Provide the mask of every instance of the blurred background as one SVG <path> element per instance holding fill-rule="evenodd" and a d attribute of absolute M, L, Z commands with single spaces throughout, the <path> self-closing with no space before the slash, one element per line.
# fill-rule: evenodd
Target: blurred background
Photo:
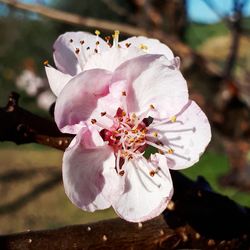
<path fill-rule="evenodd" d="M 103 20 L 130 25 L 147 31 L 149 35 L 159 38 L 173 49 L 176 55 L 180 56 L 182 71 L 188 82 L 191 97 L 204 109 L 212 125 L 213 139 L 208 149 L 197 165 L 182 172 L 193 179 L 200 175 L 206 178 L 214 190 L 226 195 L 243 205 L 250 206 L 250 17 L 250 0 L 170 0 L 94 0 L 90 1 L 64 0 L 29 0 L 20 2 L 29 9 L 38 4 L 38 10 L 42 6 L 96 19 L 101 25 Z M 85 213 L 73 206 L 64 193 L 61 177 L 61 165 L 62 151 L 35 144 L 19 146 L 9 142 L 0 142 L 0 234 L 29 230 L 51 228 L 71 224 L 78 224 L 116 217 L 112 210 L 108 210 L 94 213 Z M 66 21 L 59 21 L 6 4 L 18 2 L 17 1 L 0 1 L 0 107 L 5 106 L 10 92 L 16 90 L 21 96 L 19 105 L 41 116 L 51 119 L 48 111 L 55 98 L 49 89 L 45 74 L 43 62 L 47 59 L 53 65 L 52 47 L 55 40 L 59 35 L 67 31 L 80 30 L 94 32 L 95 28 L 71 24 Z M 127 34 L 121 34 L 123 39 Z"/>

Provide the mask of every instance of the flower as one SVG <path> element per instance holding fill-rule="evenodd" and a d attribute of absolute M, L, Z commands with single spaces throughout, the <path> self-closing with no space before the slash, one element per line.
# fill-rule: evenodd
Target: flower
<path fill-rule="evenodd" d="M 85 61 L 77 57 L 78 53 L 71 53 L 72 58 L 64 58 L 72 49 L 66 49 L 65 41 L 79 37 L 79 33 L 67 33 L 57 40 L 57 44 L 54 56 L 58 71 L 50 66 L 47 69 L 57 73 L 49 79 L 52 88 L 57 89 L 58 96 L 55 107 L 55 120 L 61 132 L 77 134 L 63 155 L 63 180 L 66 194 L 75 205 L 86 211 L 94 211 L 112 206 L 118 215 L 128 221 L 135 222 L 140 222 L 148 220 L 158 215 L 165 209 L 173 194 L 173 186 L 169 169 L 183 169 L 191 166 L 198 161 L 200 156 L 204 151 L 211 138 L 211 132 L 209 123 L 205 115 L 195 102 L 189 100 L 186 82 L 178 68 L 179 60 L 175 59 L 169 48 L 155 40 L 144 38 L 132 38 L 118 44 L 117 36 L 114 36 L 114 47 L 106 48 L 103 42 L 98 43 L 104 47 L 104 51 L 87 56 Z M 92 35 L 89 42 L 85 37 L 84 44 L 90 44 L 93 40 Z M 142 48 L 137 48 L 138 43 L 143 44 Z M 60 80 L 64 86 L 59 86 Z M 145 52 L 146 47 L 150 52 Z M 122 46 L 129 43 L 130 46 Z"/>
<path fill-rule="evenodd" d="M 113 71 L 123 62 L 134 57 L 148 53 L 153 54 L 161 54 L 166 56 L 171 61 L 177 65 L 179 64 L 179 58 L 175 58 L 171 50 L 165 45 L 154 39 L 149 39 L 143 36 L 130 38 L 118 43 L 119 35 L 119 31 L 115 31 L 112 47 L 111 45 L 109 36 L 105 37 L 106 42 L 99 36 L 101 32 L 97 31 L 95 35 L 85 32 L 68 32 L 58 37 L 53 46 L 54 50 L 53 56 L 57 69 L 53 68 L 46 60 L 44 63 L 47 76 L 52 90 L 57 97 L 67 83 L 76 75 L 86 70 L 94 68 L 101 68 Z"/>

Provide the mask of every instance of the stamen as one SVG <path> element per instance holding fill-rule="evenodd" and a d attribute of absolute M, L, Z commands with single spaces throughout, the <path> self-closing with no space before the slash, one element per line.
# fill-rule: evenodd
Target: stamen
<path fill-rule="evenodd" d="M 73 39 L 70 39 L 70 44 L 73 50 L 74 50 L 79 63 L 81 70 L 83 70 L 85 62 L 86 62 L 86 58 L 83 52 L 84 51 L 80 51 L 80 48 L 76 47 L 74 47 L 73 43 Z M 80 40 L 81 50 L 82 48 L 82 46 L 83 42 L 82 44 Z"/>
<path fill-rule="evenodd" d="M 127 108 L 126 98 L 127 94 L 126 91 L 122 91 L 122 102 L 123 110 L 127 113 L 128 113 Z"/>
<path fill-rule="evenodd" d="M 107 44 L 111 47 L 112 45 L 110 43 L 111 37 L 110 36 L 106 36 L 105 39 Z"/>
<path fill-rule="evenodd" d="M 99 122 L 95 119 L 91 119 L 91 123 L 94 125 L 96 125 L 107 130 L 111 129 L 107 127 Z"/>
<path fill-rule="evenodd" d="M 191 159 L 190 157 L 186 157 L 176 153 L 173 153 L 173 155 L 188 161 L 192 160 Z"/>
<path fill-rule="evenodd" d="M 95 34 L 98 36 L 101 34 L 99 30 L 95 30 Z"/>
<path fill-rule="evenodd" d="M 113 47 L 114 47 L 118 48 L 119 36 L 120 32 L 117 30 L 115 30 L 113 36 L 112 34 L 113 40 Z"/>
<path fill-rule="evenodd" d="M 122 169 L 119 173 L 120 176 L 123 176 L 125 173 L 124 169 L 123 171 Z"/>
<path fill-rule="evenodd" d="M 144 44 L 140 44 L 139 48 L 146 52 L 148 50 L 148 46 Z"/>
<path fill-rule="evenodd" d="M 97 30 L 95 31 L 96 37 L 96 47 L 94 51 L 95 51 L 95 53 L 101 52 L 98 50 L 100 50 L 99 45 L 100 44 L 99 37 L 100 33 L 101 34 L 99 30 Z"/>
<path fill-rule="evenodd" d="M 49 62 L 50 61 L 46 60 L 43 62 L 44 66 L 49 66 Z"/>
<path fill-rule="evenodd" d="M 176 122 L 176 116 L 172 116 L 170 119 L 172 123 Z"/>
<path fill-rule="evenodd" d="M 171 153 L 173 153 L 172 149 L 163 147 L 163 146 L 157 144 L 147 140 L 145 140 L 146 144 L 150 145 L 164 152 Z"/>
<path fill-rule="evenodd" d="M 116 158 L 116 169 L 118 170 L 120 167 L 120 160 L 121 152 L 122 151 L 118 150 Z"/>

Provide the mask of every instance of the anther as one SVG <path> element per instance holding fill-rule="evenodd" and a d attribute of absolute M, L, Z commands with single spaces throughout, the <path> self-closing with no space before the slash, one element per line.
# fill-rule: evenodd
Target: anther
<path fill-rule="evenodd" d="M 126 94 L 127 96 L 126 91 L 122 91 L 122 96 L 126 96 Z"/>
<path fill-rule="evenodd" d="M 98 30 L 95 30 L 95 34 L 98 36 L 102 33 Z"/>
<path fill-rule="evenodd" d="M 174 153 L 173 149 L 169 149 L 168 148 L 167 153 L 172 154 Z"/>
<path fill-rule="evenodd" d="M 101 116 L 105 116 L 106 114 L 106 112 L 101 112 Z"/>
<path fill-rule="evenodd" d="M 70 41 L 71 44 L 73 41 L 73 39 L 68 40 Z"/>
<path fill-rule="evenodd" d="M 172 116 L 170 119 L 172 123 L 176 122 L 176 116 Z"/>
<path fill-rule="evenodd" d="M 76 54 L 79 54 L 80 50 L 79 48 L 76 48 L 75 51 Z"/>
<path fill-rule="evenodd" d="M 158 133 L 157 132 L 153 132 L 152 135 L 157 138 L 158 137 Z"/>
<path fill-rule="evenodd" d="M 155 109 L 154 105 L 152 104 L 150 104 L 150 109 Z"/>
<path fill-rule="evenodd" d="M 88 50 L 91 48 L 89 47 L 85 48 Z"/>
<path fill-rule="evenodd" d="M 119 175 L 122 176 L 125 174 L 125 171 L 123 170 L 119 172 Z"/>
<path fill-rule="evenodd" d="M 96 41 L 96 45 L 99 45 L 101 43 L 98 41 Z"/>
<path fill-rule="evenodd" d="M 152 177 L 154 177 L 155 173 L 156 172 L 152 170 L 152 171 L 149 172 L 149 175 Z"/>
<path fill-rule="evenodd" d="M 140 44 L 139 48 L 143 50 L 147 50 L 148 48 L 148 46 L 144 44 Z"/>
<path fill-rule="evenodd" d="M 95 119 L 91 119 L 91 123 L 94 124 L 96 124 L 97 120 Z"/>
<path fill-rule="evenodd" d="M 44 66 L 48 66 L 49 62 L 50 61 L 46 60 L 43 62 Z"/>
<path fill-rule="evenodd" d="M 96 49 L 94 49 L 95 53 L 98 53 L 98 50 Z"/>
<path fill-rule="evenodd" d="M 128 49 L 131 45 L 131 43 L 127 43 L 125 44 Z"/>
<path fill-rule="evenodd" d="M 84 44 L 84 40 L 81 40 L 80 43 L 82 46 Z"/>

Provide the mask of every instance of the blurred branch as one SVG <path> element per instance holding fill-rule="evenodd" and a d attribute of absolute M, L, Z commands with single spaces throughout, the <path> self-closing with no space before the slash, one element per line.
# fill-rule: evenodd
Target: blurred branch
<path fill-rule="evenodd" d="M 52 230 L 32 231 L 9 235 L 4 235 L 0 236 L 0 245 L 2 249 L 15 250 L 22 249 L 39 250 L 46 249 L 50 250 L 83 249 L 135 249 L 133 250 L 147 249 L 248 249 L 250 245 L 249 231 L 250 223 L 250 211 L 245 208 L 239 206 L 228 198 L 212 192 L 208 190 L 209 188 L 204 180 L 192 181 L 176 171 L 172 175 L 175 188 L 174 203 L 164 213 L 164 215 L 143 223 L 130 223 L 118 218 L 91 224 L 70 226 Z"/>
<path fill-rule="evenodd" d="M 36 5 L 32 4 L 22 3 L 17 1 L 11 0 L 0 0 L 0 2 L 4 3 L 12 7 L 23 10 L 28 11 L 42 15 L 50 18 L 56 20 L 75 25 L 85 26 L 91 28 L 96 28 L 111 32 L 118 29 L 119 30 L 123 33 L 129 35 L 146 35 L 147 32 L 145 30 L 131 26 L 118 23 L 110 22 L 105 20 L 89 18 L 90 17 L 82 17 L 76 14 L 72 14 L 62 11 L 47 7 L 37 4 Z"/>
<path fill-rule="evenodd" d="M 52 147 L 59 149 L 65 149 L 69 144 L 72 138 L 72 135 L 63 134 L 59 131 L 55 123 L 52 121 L 45 119 L 33 114 L 26 110 L 19 107 L 18 104 L 19 95 L 13 92 L 9 97 L 8 103 L 5 108 L 0 108 L 0 120 L 5 122 L 0 122 L 0 141 L 11 141 L 17 144 L 21 144 L 34 142 Z"/>
<path fill-rule="evenodd" d="M 167 45 L 173 50 L 175 54 L 179 56 L 183 59 L 182 66 L 183 69 L 188 68 L 194 64 L 199 67 L 201 71 L 205 71 L 208 74 L 215 75 L 213 74 L 220 75 L 212 71 L 207 66 L 206 60 L 202 56 L 197 54 L 191 49 L 186 45 L 181 42 L 175 37 L 168 36 L 163 32 L 159 30 L 152 30 L 152 31 L 128 25 L 121 24 L 98 19 L 88 18 L 84 18 L 78 15 L 69 13 L 51 8 L 40 5 L 36 5 L 23 3 L 17 1 L 9 0 L 0 0 L 0 2 L 4 3 L 10 6 L 15 8 L 33 12 L 50 18 L 56 20 L 66 23 L 93 28 L 103 29 L 104 31 L 112 32 L 117 29 L 124 34 L 133 36 L 144 35 L 157 38 Z M 197 63 L 196 60 L 197 58 L 199 58 Z"/>
<path fill-rule="evenodd" d="M 190 247 L 206 249 L 206 246 L 225 246 L 225 239 L 231 239 L 229 249 L 235 249 L 239 246 L 249 246 L 249 239 L 246 235 L 250 233 L 250 209 L 239 205 L 225 196 L 223 196 L 212 191 L 208 183 L 202 178 L 198 178 L 197 182 L 192 181 L 177 171 L 171 171 L 175 191 L 171 205 L 164 213 L 164 217 L 166 222 L 159 218 L 145 224 L 141 227 L 134 224 L 129 224 L 119 219 L 93 225 L 97 229 L 90 235 L 89 231 L 82 232 L 77 230 L 75 232 L 75 227 L 68 227 L 69 236 L 65 237 L 65 228 L 52 231 L 37 232 L 12 236 L 0 236 L 0 246 L 13 246 L 6 249 L 18 249 L 17 246 L 21 246 L 21 249 L 26 249 L 29 243 L 29 249 L 43 250 L 49 239 L 53 239 L 50 244 L 51 249 L 67 249 L 75 243 L 83 248 L 94 247 L 103 249 L 103 245 L 115 249 L 122 242 L 124 249 L 134 247 L 134 249 L 142 249 L 144 245 L 149 249 L 157 249 L 163 246 L 170 246 L 170 249 L 180 247 Z M 61 134 L 53 121 L 49 121 L 18 107 L 18 94 L 12 93 L 9 98 L 8 105 L 4 108 L 0 109 L 0 119 L 5 122 L 0 123 L 0 141 L 12 141 L 18 144 L 22 143 L 35 142 L 45 144 L 45 140 L 47 145 L 58 149 L 65 150 L 72 136 Z M 37 185 L 33 190 L 14 201 L 0 207 L 0 213 L 4 214 L 8 211 L 14 211 L 39 195 L 53 187 L 61 180 L 61 174 L 55 171 L 55 174 L 45 182 Z M 37 140 L 39 134 L 44 140 Z M 27 237 L 32 239 L 32 245 L 27 239 Z M 100 241 L 95 240 L 99 237 Z M 135 234 L 137 238 L 135 242 Z M 83 240 L 85 236 L 87 240 Z"/>
<path fill-rule="evenodd" d="M 102 0 L 103 3 L 111 10 L 115 13 L 121 16 L 129 16 L 130 14 L 126 9 L 122 7 L 118 4 L 117 4 L 115 0 Z"/>

